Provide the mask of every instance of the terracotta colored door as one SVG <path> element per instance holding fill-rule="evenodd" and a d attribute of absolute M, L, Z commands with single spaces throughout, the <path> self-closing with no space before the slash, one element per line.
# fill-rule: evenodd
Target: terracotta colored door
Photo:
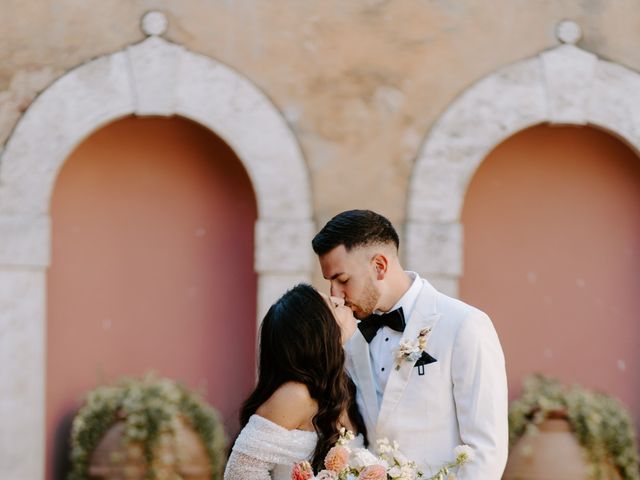
<path fill-rule="evenodd" d="M 238 158 L 223 141 L 201 126 L 180 118 L 126 118 L 103 128 L 84 141 L 68 159 L 57 180 L 52 201 L 52 261 L 48 279 L 47 346 L 47 406 L 48 478 L 61 478 L 66 466 L 68 424 L 83 394 L 94 387 L 124 375 L 140 375 L 151 370 L 205 391 L 207 400 L 223 414 L 228 431 L 235 434 L 239 406 L 254 382 L 256 327 L 256 277 L 253 267 L 254 250 L 253 231 L 256 215 L 256 205 L 251 183 Z"/>
<path fill-rule="evenodd" d="M 494 320 L 506 355 L 511 399 L 520 394 L 522 377 L 531 372 L 544 372 L 571 383 L 575 382 L 618 396 L 631 410 L 638 424 L 640 417 L 640 161 L 634 152 L 615 137 L 594 128 L 537 126 L 519 133 L 498 146 L 481 165 L 469 187 L 462 215 L 464 230 L 464 275 L 461 282 L 461 298 L 487 311 Z"/>

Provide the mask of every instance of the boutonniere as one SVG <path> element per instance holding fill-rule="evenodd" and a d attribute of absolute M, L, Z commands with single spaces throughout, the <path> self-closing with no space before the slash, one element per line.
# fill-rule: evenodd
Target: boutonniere
<path fill-rule="evenodd" d="M 395 369 L 399 370 L 403 361 L 416 362 L 421 356 L 426 346 L 428 336 L 431 331 L 431 328 L 424 328 L 420 330 L 417 338 L 413 340 L 403 338 L 400 342 L 396 355 L 396 365 Z"/>

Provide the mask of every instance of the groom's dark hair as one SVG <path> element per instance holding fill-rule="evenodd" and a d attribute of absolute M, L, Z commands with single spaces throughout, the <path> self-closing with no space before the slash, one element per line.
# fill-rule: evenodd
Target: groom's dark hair
<path fill-rule="evenodd" d="M 399 237 L 391 222 L 383 216 L 370 210 L 350 210 L 338 214 L 329 221 L 312 240 L 312 246 L 315 253 L 320 256 L 324 255 L 340 245 L 344 245 L 348 252 L 355 247 L 377 244 L 393 244 L 399 249 Z"/>

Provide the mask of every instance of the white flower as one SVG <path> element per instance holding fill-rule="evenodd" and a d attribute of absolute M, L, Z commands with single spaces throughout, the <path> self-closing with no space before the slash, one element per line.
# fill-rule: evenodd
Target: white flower
<path fill-rule="evenodd" d="M 456 457 L 456 462 L 461 465 L 474 460 L 475 456 L 475 453 L 471 447 L 467 445 L 459 445 L 454 449 L 454 453 Z"/>
<path fill-rule="evenodd" d="M 417 341 L 413 341 L 405 339 L 402 339 L 399 345 L 397 356 L 400 357 L 404 357 L 410 355 L 415 352 L 419 350 L 419 346 Z"/>
<path fill-rule="evenodd" d="M 403 466 L 404 466 L 410 463 L 407 457 L 399 451 L 394 452 L 394 458 L 398 465 Z"/>
<path fill-rule="evenodd" d="M 400 478 L 402 474 L 402 469 L 398 466 L 394 466 L 389 469 L 387 473 L 392 479 L 396 479 Z"/>
<path fill-rule="evenodd" d="M 407 361 L 414 362 L 418 360 L 424 350 L 425 350 L 428 336 L 431 330 L 430 328 L 423 328 L 419 333 L 418 337 L 414 340 L 409 340 L 405 338 L 401 339 L 399 346 L 396 353 L 396 369 L 399 369 L 402 361 Z"/>
<path fill-rule="evenodd" d="M 336 445 L 347 446 L 355 437 L 354 433 L 350 430 L 345 429 L 347 428 L 342 427 L 339 432 L 340 436 L 337 442 L 336 441 Z"/>
<path fill-rule="evenodd" d="M 314 479 L 319 480 L 336 480 L 338 479 L 338 475 L 336 472 L 329 470 L 321 470 Z"/>
<path fill-rule="evenodd" d="M 397 442 L 392 443 L 386 438 L 382 438 L 377 440 L 377 450 L 380 455 L 388 454 L 392 454 L 397 448 Z"/>
<path fill-rule="evenodd" d="M 359 470 L 365 467 L 372 465 L 378 464 L 382 465 L 386 468 L 388 468 L 388 464 L 384 460 L 377 457 L 372 453 L 366 449 L 360 448 L 353 451 L 350 460 L 349 464 L 350 466 Z"/>
<path fill-rule="evenodd" d="M 388 474 L 392 479 L 397 480 L 415 480 L 417 477 L 417 472 L 414 466 L 409 463 L 402 466 L 398 465 L 393 467 L 388 470 Z"/>

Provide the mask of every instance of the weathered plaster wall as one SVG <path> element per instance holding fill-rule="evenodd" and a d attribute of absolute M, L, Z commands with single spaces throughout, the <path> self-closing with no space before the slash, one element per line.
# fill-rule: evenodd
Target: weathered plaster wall
<path fill-rule="evenodd" d="M 635 0 L 482 0 L 216 0 L 0 0 L 0 153 L 20 117 L 40 92 L 61 76 L 95 58 L 121 51 L 145 38 L 139 26 L 143 12 L 156 9 L 166 12 L 170 25 L 163 37 L 185 49 L 227 64 L 254 83 L 282 113 L 300 144 L 310 175 L 312 193 L 311 213 L 318 227 L 337 211 L 356 207 L 378 209 L 401 228 L 407 219 L 410 182 L 421 177 L 413 168 L 427 134 L 444 110 L 454 105 L 462 112 L 478 98 L 477 89 L 460 98 L 466 88 L 490 74 L 489 84 L 519 86 L 499 73 L 504 67 L 559 45 L 553 30 L 560 19 L 571 18 L 582 27 L 583 37 L 578 46 L 606 60 L 640 71 L 640 11 Z M 4 365 L 21 365 L 29 373 L 43 370 L 44 278 L 41 271 L 48 263 L 46 243 L 49 225 L 45 219 L 5 218 L 1 219 L 0 254 L 9 267 L 17 261 L 26 271 L 0 272 L 0 301 L 8 321 L 0 324 L 0 351 Z M 296 269 L 282 258 L 303 262 L 304 255 L 281 246 L 301 242 L 282 242 L 273 232 L 289 237 L 310 234 L 306 213 L 303 228 L 258 222 L 257 269 L 272 274 L 270 283 L 260 282 L 261 303 L 267 303 L 273 292 L 293 282 L 291 275 L 272 275 L 273 266 Z M 433 268 L 452 292 L 461 268 L 462 233 L 451 217 L 443 229 L 428 229 L 415 214 L 409 229 L 435 246 L 418 249 L 428 262 L 437 257 L 443 261 Z M 42 412 L 29 408 L 12 426 L 0 441 L 0 451 L 17 453 L 11 457 L 16 478 L 40 478 L 41 464 L 25 465 L 20 460 L 25 457 L 42 458 L 43 444 L 36 441 L 43 424 Z M 545 80 L 565 77 L 541 74 L 537 59 L 515 66 L 518 72 L 531 65 L 531 80 L 540 94 L 540 122 L 549 118 L 544 92 L 556 92 L 558 86 Z M 0 385 L 40 405 L 42 384 L 24 383 L 24 377 L 5 369 Z M 625 93 L 639 91 L 614 64 L 601 71 L 618 86 L 611 98 L 616 104 L 633 97 Z M 490 116 L 492 124 L 472 135 L 447 144 L 452 148 L 472 148 L 498 120 Z M 437 139 L 456 130 L 444 121 L 423 150 L 428 160 Z M 446 198 L 463 195 L 440 184 L 443 200 L 435 202 L 440 208 L 459 205 Z M 620 117 L 598 107 L 597 113 L 614 118 L 621 125 L 635 125 L 634 117 Z M 28 364 L 20 362 L 25 344 L 34 345 Z M 17 410 L 9 400 L 0 404 L 2 413 Z M 466 158 L 467 174 L 481 159 Z M 296 189 L 305 183 L 300 181 L 286 193 L 300 199 Z M 212 114 L 199 94 L 195 105 Z M 45 158 L 57 145 L 40 145 Z M 16 443 L 12 431 L 21 433 L 23 440 Z M 441 165 L 454 164 L 447 153 Z M 282 163 L 283 155 L 275 155 L 274 164 Z M 315 283 L 323 285 L 316 267 Z M 25 208 L 25 202 L 16 201 L 18 210 Z M 45 193 L 36 188 L 32 199 Z M 445 255 L 425 255 L 433 250 Z M 519 103 L 505 103 L 510 110 Z"/>
<path fill-rule="evenodd" d="M 255 82 L 285 115 L 300 140 L 311 172 L 315 216 L 320 224 L 342 208 L 360 206 L 381 210 L 397 223 L 404 220 L 409 176 L 419 145 L 438 114 L 470 84 L 498 68 L 558 44 L 552 30 L 561 18 L 575 19 L 585 31 L 579 46 L 632 68 L 640 69 L 640 54 L 636 47 L 640 29 L 640 14 L 635 0 L 546 1 L 542 0 L 449 1 L 383 0 L 334 1 L 284 0 L 171 1 L 75 0 L 3 0 L 0 28 L 0 141 L 5 141 L 19 114 L 35 94 L 60 74 L 88 60 L 121 49 L 144 38 L 138 24 L 143 11 L 160 8 L 169 16 L 169 28 L 165 38 L 228 64 Z"/>

